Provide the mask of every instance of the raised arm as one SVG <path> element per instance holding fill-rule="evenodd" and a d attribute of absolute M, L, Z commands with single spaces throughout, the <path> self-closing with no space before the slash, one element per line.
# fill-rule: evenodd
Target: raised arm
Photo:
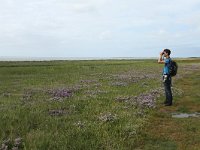
<path fill-rule="evenodd" d="M 158 62 L 160 64 L 164 64 L 165 63 L 163 57 L 163 52 L 161 52 L 159 57 Z"/>

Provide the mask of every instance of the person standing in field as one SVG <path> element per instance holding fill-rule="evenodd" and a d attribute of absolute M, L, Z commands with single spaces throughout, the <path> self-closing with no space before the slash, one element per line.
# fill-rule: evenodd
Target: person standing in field
<path fill-rule="evenodd" d="M 158 61 L 159 64 L 164 64 L 163 73 L 162 72 L 163 77 L 163 81 L 165 92 L 166 98 L 165 103 L 164 101 L 165 106 L 171 106 L 172 104 L 173 97 L 172 94 L 171 87 L 172 79 L 170 74 L 170 70 L 169 69 L 171 60 L 170 56 L 171 52 L 169 49 L 164 49 L 160 54 Z"/>

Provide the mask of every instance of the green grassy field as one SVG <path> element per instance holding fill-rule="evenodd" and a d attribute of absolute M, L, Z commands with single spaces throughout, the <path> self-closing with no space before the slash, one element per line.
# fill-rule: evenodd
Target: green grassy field
<path fill-rule="evenodd" d="M 164 98 L 161 78 L 161 74 L 163 65 L 157 64 L 157 60 L 123 60 L 67 61 L 21 62 L 0 62 L 0 149 L 31 149 L 35 150 L 54 149 L 86 150 L 103 149 L 109 150 L 138 149 L 198 149 L 200 146 L 200 136 L 199 118 L 191 118 L 177 119 L 171 117 L 171 113 L 176 112 L 200 112 L 200 97 L 199 93 L 200 69 L 200 59 L 193 59 L 189 60 L 177 60 L 179 67 L 179 71 L 177 76 L 173 78 L 173 84 L 174 106 L 165 108 L 162 104 Z"/>

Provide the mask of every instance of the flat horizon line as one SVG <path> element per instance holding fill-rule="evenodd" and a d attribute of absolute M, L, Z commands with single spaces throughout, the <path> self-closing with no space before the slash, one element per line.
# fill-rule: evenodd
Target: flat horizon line
<path fill-rule="evenodd" d="M 156 59 L 159 57 L 29 57 L 21 56 L 23 57 L 17 56 L 12 56 L 14 57 L 8 56 L 0 56 L 0 61 L 46 61 L 63 60 L 116 60 L 114 59 L 119 60 L 121 60 L 126 59 L 124 60 L 139 59 Z M 200 58 L 200 57 L 171 57 L 174 58 L 179 59 L 196 58 Z"/>

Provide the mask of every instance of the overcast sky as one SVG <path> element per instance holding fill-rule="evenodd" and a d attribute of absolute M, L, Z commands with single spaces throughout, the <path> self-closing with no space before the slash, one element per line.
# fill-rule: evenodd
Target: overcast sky
<path fill-rule="evenodd" d="M 0 0 L 0 56 L 52 57 L 156 57 L 162 49 L 167 48 L 172 49 L 172 57 L 183 57 L 200 56 L 200 0 L 188 0 L 186 1 L 180 0 L 95 0 Z"/>

